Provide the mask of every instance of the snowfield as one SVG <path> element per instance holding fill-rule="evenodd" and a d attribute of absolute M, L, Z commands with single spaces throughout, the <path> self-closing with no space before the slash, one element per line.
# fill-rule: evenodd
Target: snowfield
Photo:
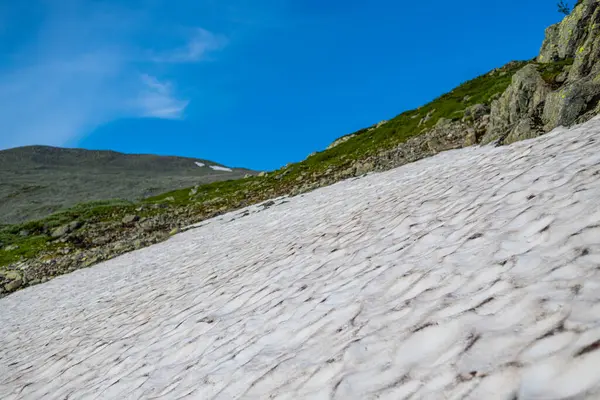
<path fill-rule="evenodd" d="M 195 165 L 199 167 L 203 167 L 206 165 L 203 163 L 199 162 L 195 162 Z"/>
<path fill-rule="evenodd" d="M 0 399 L 464 399 L 600 399 L 600 118 L 583 125 L 505 147 L 473 147 L 449 152 L 392 170 L 338 183 L 298 197 L 282 198 L 206 221 L 168 241 L 12 294 L 0 301 Z"/>

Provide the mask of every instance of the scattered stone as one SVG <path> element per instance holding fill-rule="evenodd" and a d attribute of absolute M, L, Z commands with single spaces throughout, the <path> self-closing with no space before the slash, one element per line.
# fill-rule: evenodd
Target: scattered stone
<path fill-rule="evenodd" d="M 261 172 L 256 176 L 260 177 L 264 177 L 268 174 L 267 173 L 263 171 Z"/>
<path fill-rule="evenodd" d="M 59 238 L 69 233 L 69 226 L 67 225 L 63 225 L 53 230 L 53 231 L 51 234 L 52 238 Z"/>
<path fill-rule="evenodd" d="M 274 201 L 268 201 L 260 205 L 261 206 L 263 207 L 263 210 L 271 207 L 276 204 L 275 203 Z"/>
<path fill-rule="evenodd" d="M 61 226 L 53 230 L 51 234 L 51 237 L 57 239 L 57 238 L 61 238 L 70 233 L 76 230 L 82 226 L 81 222 L 77 221 L 72 221 L 72 222 Z"/>
<path fill-rule="evenodd" d="M 123 217 L 122 222 L 124 224 L 130 224 L 139 220 L 139 216 L 137 215 L 125 215 L 127 216 Z"/>
<path fill-rule="evenodd" d="M 22 286 L 23 283 L 21 279 L 16 279 L 4 285 L 4 290 L 8 292 L 12 292 L 18 289 Z"/>
<path fill-rule="evenodd" d="M 426 114 L 426 116 L 421 119 L 418 125 L 419 127 L 429 121 L 432 117 L 436 110 L 434 109 L 430 111 Z"/>
<path fill-rule="evenodd" d="M 13 245 L 9 245 L 4 248 L 5 251 L 11 251 L 19 249 L 19 246 L 14 244 Z"/>

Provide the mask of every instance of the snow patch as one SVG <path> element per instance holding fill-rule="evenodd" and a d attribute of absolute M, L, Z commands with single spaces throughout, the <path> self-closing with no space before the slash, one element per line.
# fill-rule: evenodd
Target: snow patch
<path fill-rule="evenodd" d="M 218 166 L 212 165 L 214 166 L 208 166 L 214 170 L 219 171 L 223 171 L 232 172 L 232 169 L 225 167 Z"/>
<path fill-rule="evenodd" d="M 203 163 L 199 162 L 195 162 L 195 164 L 199 167 L 203 167 L 206 165 Z"/>

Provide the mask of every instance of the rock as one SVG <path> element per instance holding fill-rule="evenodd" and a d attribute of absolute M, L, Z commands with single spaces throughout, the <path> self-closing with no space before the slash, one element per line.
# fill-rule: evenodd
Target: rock
<path fill-rule="evenodd" d="M 375 165 L 371 162 L 361 162 L 359 161 L 356 166 L 355 168 L 354 175 L 357 176 L 361 176 L 368 173 L 373 171 L 375 169 Z"/>
<path fill-rule="evenodd" d="M 353 137 L 357 135 L 355 134 L 351 134 L 339 138 L 337 139 L 328 146 L 327 149 L 328 150 L 338 145 L 347 141 Z M 310 155 L 313 155 L 317 153 L 314 153 Z M 377 126 L 378 127 L 381 125 Z"/>
<path fill-rule="evenodd" d="M 7 292 L 12 292 L 18 289 L 22 286 L 23 283 L 21 279 L 16 279 L 4 285 L 4 290 Z"/>
<path fill-rule="evenodd" d="M 122 218 L 122 223 L 125 224 L 130 224 L 139 220 L 139 216 L 137 215 L 127 215 Z"/>
<path fill-rule="evenodd" d="M 22 230 L 19 232 L 19 236 L 24 237 L 25 237 L 29 236 L 30 232 L 26 230 Z"/>
<path fill-rule="evenodd" d="M 72 221 L 71 223 L 63 225 L 53 230 L 51 234 L 51 237 L 56 239 L 57 238 L 61 238 L 69 233 L 70 233 L 82 226 L 81 222 L 77 221 Z"/>
<path fill-rule="evenodd" d="M 574 62 L 569 74 L 569 80 L 576 80 L 588 75 L 597 68 L 600 57 L 600 2 L 587 0 L 578 2 L 570 14 L 560 22 L 547 28 L 544 41 L 536 61 L 545 63 L 573 58 Z"/>
<path fill-rule="evenodd" d="M 261 172 L 256 176 L 261 177 L 266 177 L 267 175 L 267 173 L 263 171 Z"/>
<path fill-rule="evenodd" d="M 593 111 L 596 107 L 600 98 L 600 84 L 588 79 L 583 79 L 572 83 L 554 92 L 549 95 L 545 104 L 542 117 L 545 130 L 548 131 L 558 126 L 569 126 L 576 122 L 581 115 L 589 111 Z"/>
<path fill-rule="evenodd" d="M 509 86 L 499 99 L 492 102 L 490 117 L 490 123 L 485 134 L 482 139 L 483 144 L 494 142 L 503 143 L 505 138 L 510 135 L 515 136 L 514 128 L 518 125 L 521 127 L 520 133 L 523 134 L 523 130 L 524 125 L 519 123 L 522 119 L 541 120 L 544 104 L 546 97 L 551 91 L 550 87 L 542 78 L 535 64 L 529 64 L 524 67 L 515 73 Z M 529 136 L 534 133 L 527 131 L 526 135 Z"/>
<path fill-rule="evenodd" d="M 175 235 L 180 232 L 180 229 L 178 228 L 173 228 L 169 233 L 170 237 L 171 236 Z"/>
<path fill-rule="evenodd" d="M 566 82 L 568 78 L 568 72 L 563 71 L 559 75 L 558 74 L 554 80 L 554 82 L 558 84 L 562 84 Z"/>
<path fill-rule="evenodd" d="M 475 129 L 471 128 L 468 128 L 466 132 L 467 133 L 464 140 L 463 145 L 463 147 L 466 147 L 474 145 L 477 143 L 477 137 Z"/>
<path fill-rule="evenodd" d="M 418 125 L 419 127 L 429 121 L 432 117 L 436 110 L 434 109 L 432 110 L 430 110 L 426 115 L 426 116 L 421 119 Z"/>
<path fill-rule="evenodd" d="M 476 104 L 472 106 L 467 108 L 464 113 L 464 117 L 470 119 L 474 120 L 472 121 L 477 121 L 481 119 L 486 115 L 490 114 L 490 108 L 487 106 L 483 104 Z"/>
<path fill-rule="evenodd" d="M 63 225 L 53 230 L 51 234 L 52 238 L 59 238 L 69 233 L 69 226 L 67 225 Z"/>
<path fill-rule="evenodd" d="M 447 127 L 453 122 L 450 119 L 442 117 L 443 118 L 439 118 L 439 119 L 436 123 L 435 128 L 442 128 Z"/>
<path fill-rule="evenodd" d="M 11 251 L 19 249 L 19 247 L 20 246 L 12 244 L 14 245 L 9 245 L 4 248 L 4 251 Z"/>
<path fill-rule="evenodd" d="M 22 276 L 18 271 L 12 270 L 0 270 L 0 277 L 2 277 L 8 280 L 22 280 Z"/>

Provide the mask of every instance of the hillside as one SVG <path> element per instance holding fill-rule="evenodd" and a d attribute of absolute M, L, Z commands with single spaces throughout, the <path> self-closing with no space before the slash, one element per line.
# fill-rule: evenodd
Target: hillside
<path fill-rule="evenodd" d="M 44 217 L 52 213 L 79 203 L 112 199 L 134 201 L 171 190 L 223 180 L 240 178 L 252 171 L 236 168 L 229 172 L 221 165 L 211 161 L 179 157 L 149 155 L 125 154 L 112 151 L 97 151 L 39 146 L 29 146 L 0 151 L 0 224 L 17 223 Z"/>
<path fill-rule="evenodd" d="M 305 160 L 268 173 L 237 180 L 210 183 L 199 187 L 178 190 L 147 198 L 134 204 L 84 204 L 37 221 L 7 227 L 0 231 L 0 241 L 5 250 L 0 253 L 0 284 L 9 292 L 164 240 L 198 222 L 252 204 L 264 202 L 265 209 L 273 204 L 270 199 L 282 196 L 294 196 L 343 180 L 358 177 L 370 172 L 388 170 L 448 150 L 477 145 L 499 146 L 542 135 L 559 126 L 570 126 L 587 121 L 599 113 L 600 84 L 600 2 L 596 0 L 580 1 L 571 14 L 560 23 L 548 28 L 539 55 L 530 60 L 512 62 L 465 83 L 425 105 L 345 136 L 323 151 L 312 154 Z"/>

